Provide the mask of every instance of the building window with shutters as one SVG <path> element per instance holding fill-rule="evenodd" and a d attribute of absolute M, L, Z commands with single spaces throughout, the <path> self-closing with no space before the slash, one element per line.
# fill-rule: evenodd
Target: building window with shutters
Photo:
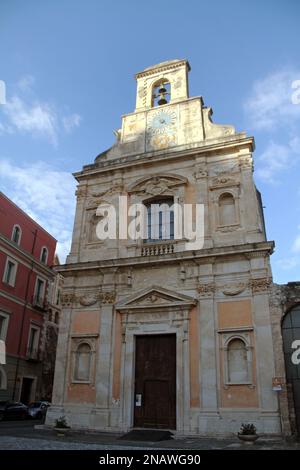
<path fill-rule="evenodd" d="M 3 280 L 4 283 L 10 285 L 8 286 L 14 287 L 15 285 L 16 276 L 17 272 L 17 263 L 13 260 L 11 258 L 7 258 L 4 271 Z"/>

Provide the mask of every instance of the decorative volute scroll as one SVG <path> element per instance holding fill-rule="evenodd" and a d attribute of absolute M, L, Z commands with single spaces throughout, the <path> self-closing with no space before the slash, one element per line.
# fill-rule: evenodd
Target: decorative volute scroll
<path fill-rule="evenodd" d="M 128 188 L 128 193 L 147 194 L 152 196 L 168 194 L 173 194 L 174 188 L 185 185 L 188 181 L 187 178 L 178 175 L 172 174 L 158 174 L 142 178 L 133 184 Z"/>
<path fill-rule="evenodd" d="M 209 139 L 210 138 L 215 138 L 229 136 L 234 135 L 236 132 L 234 127 L 230 125 L 224 125 L 214 124 L 212 121 L 211 117 L 213 113 L 212 108 L 208 107 L 207 108 L 203 107 L 203 121 L 205 133 L 205 137 Z"/>

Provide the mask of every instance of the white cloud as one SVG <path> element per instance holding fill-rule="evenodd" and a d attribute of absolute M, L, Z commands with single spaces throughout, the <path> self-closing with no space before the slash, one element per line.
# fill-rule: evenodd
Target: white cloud
<path fill-rule="evenodd" d="M 295 239 L 292 246 L 292 252 L 296 253 L 300 253 L 300 233 Z"/>
<path fill-rule="evenodd" d="M 38 102 L 30 104 L 26 104 L 22 99 L 17 96 L 13 96 L 11 100 L 8 100 L 6 104 L 3 108 L 5 113 L 8 118 L 10 124 L 17 130 L 24 133 L 29 133 L 36 136 L 47 137 L 55 146 L 57 143 L 57 139 L 58 125 L 56 111 L 46 103 L 40 103 Z"/>
<path fill-rule="evenodd" d="M 69 115 L 64 115 L 56 105 L 37 99 L 33 91 L 33 86 L 35 82 L 34 77 L 28 75 L 21 78 L 17 85 L 17 91 L 11 98 L 7 97 L 6 104 L 0 108 L 3 110 L 4 121 L 0 125 L 0 134 L 11 134 L 19 132 L 23 134 L 29 134 L 33 137 L 43 138 L 47 140 L 55 146 L 58 144 L 59 135 L 64 132 L 70 133 L 80 125 L 81 117 L 77 112 Z"/>
<path fill-rule="evenodd" d="M 299 132 L 300 118 L 300 103 L 295 105 L 296 101 L 292 98 L 296 90 L 292 87 L 300 76 L 300 71 L 289 69 L 282 69 L 259 80 L 254 83 L 252 90 L 244 105 L 244 110 L 250 126 L 255 130 L 263 132 L 269 139 L 265 149 L 257 158 L 258 164 L 256 174 L 260 179 L 270 183 L 278 183 L 281 173 L 290 168 L 299 162 L 300 146 Z M 277 141 L 279 135 L 281 142 Z"/>
<path fill-rule="evenodd" d="M 288 143 L 284 145 L 276 143 L 272 140 L 270 140 L 265 150 L 257 157 L 258 167 L 256 174 L 260 179 L 270 183 L 277 183 L 279 180 L 278 175 L 280 175 L 286 170 L 299 162 L 300 156 L 300 139 L 297 137 L 293 137 Z"/>
<path fill-rule="evenodd" d="M 287 257 L 289 258 L 285 258 L 277 260 L 276 263 L 281 269 L 286 270 L 286 271 L 291 270 L 298 266 L 300 264 L 300 260 L 295 258 L 296 257 Z"/>
<path fill-rule="evenodd" d="M 300 120 L 300 104 L 293 104 L 292 98 L 295 91 L 292 87 L 293 82 L 300 78 L 300 71 L 285 69 L 269 75 L 261 80 L 255 82 L 251 93 L 244 105 L 244 111 L 250 121 L 252 128 L 260 130 L 275 130 L 281 126 L 286 126 L 290 127 L 296 120 Z"/>
<path fill-rule="evenodd" d="M 0 173 L 2 178 L 1 185 L 5 194 L 9 197 L 27 213 L 47 230 L 52 235 L 58 240 L 57 251 L 61 262 L 65 262 L 65 257 L 70 250 L 70 246 L 75 208 L 75 198 L 74 194 L 76 183 L 73 177 L 70 173 L 57 170 L 40 161 L 26 166 L 21 166 L 11 163 L 7 159 L 0 161 Z"/>
<path fill-rule="evenodd" d="M 20 78 L 22 79 L 19 80 L 17 85 L 19 89 L 23 92 L 33 91 L 32 90 L 33 86 L 35 82 L 35 78 L 31 75 L 26 75 Z"/>
<path fill-rule="evenodd" d="M 62 118 L 63 125 L 66 131 L 66 132 L 70 133 L 73 129 L 79 126 L 81 121 L 81 117 L 80 115 L 75 113 L 69 116 L 66 116 Z"/>

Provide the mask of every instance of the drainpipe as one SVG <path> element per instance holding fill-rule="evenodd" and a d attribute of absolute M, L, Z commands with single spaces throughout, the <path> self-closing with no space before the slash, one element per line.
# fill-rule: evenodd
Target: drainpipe
<path fill-rule="evenodd" d="M 14 381 L 13 394 L 12 400 L 14 401 L 15 400 L 16 390 L 17 379 L 19 370 L 20 362 L 20 357 L 22 342 L 24 325 L 25 319 L 26 309 L 29 303 L 30 303 L 28 298 L 30 282 L 31 278 L 33 272 L 34 260 L 32 260 L 31 265 L 31 267 L 27 277 L 26 289 L 25 294 L 25 300 L 23 308 L 22 317 L 21 328 L 19 337 L 17 357 L 17 361 Z M 34 237 L 31 251 L 31 255 L 33 255 L 37 236 L 37 230 L 36 228 L 34 232 Z"/>

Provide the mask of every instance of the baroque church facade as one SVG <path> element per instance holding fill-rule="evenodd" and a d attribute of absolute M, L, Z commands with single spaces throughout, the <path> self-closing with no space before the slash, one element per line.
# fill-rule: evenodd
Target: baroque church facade
<path fill-rule="evenodd" d="M 53 404 L 47 417 L 47 424 L 53 424 L 56 418 L 64 414 L 72 428 L 125 432 L 133 428 L 162 428 L 174 430 L 178 435 L 224 435 L 237 432 L 243 422 L 255 423 L 259 433 L 276 434 L 281 433 L 278 398 L 272 387 L 276 371 L 271 319 L 271 295 L 272 279 L 270 259 L 275 243 L 266 239 L 261 199 L 253 180 L 253 163 L 254 139 L 230 126 L 212 123 L 212 109 L 205 106 L 202 97 L 189 97 L 188 81 L 189 63 L 185 60 L 173 60 L 150 67 L 136 74 L 137 87 L 135 112 L 122 116 L 122 127 L 117 131 L 115 144 L 74 175 L 78 182 L 76 211 L 71 251 L 60 271 L 64 278 L 64 287 L 54 383 Z M 191 249 L 184 239 L 175 239 L 173 232 L 167 240 L 159 226 L 157 238 L 100 240 L 97 236 L 98 208 L 102 203 L 118 206 L 119 196 L 125 196 L 129 206 L 135 203 L 200 204 L 204 206 L 204 248 Z"/>

